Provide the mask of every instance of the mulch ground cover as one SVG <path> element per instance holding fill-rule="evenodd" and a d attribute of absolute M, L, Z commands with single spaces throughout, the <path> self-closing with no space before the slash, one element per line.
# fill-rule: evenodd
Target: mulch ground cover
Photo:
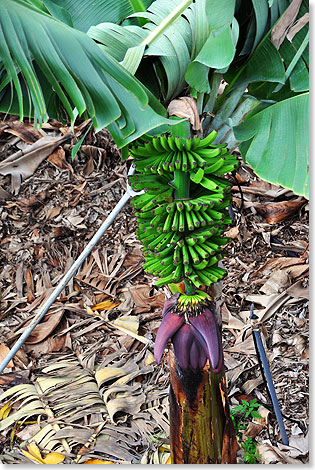
<path fill-rule="evenodd" d="M 63 454 L 61 463 L 95 463 L 96 459 L 116 463 L 169 463 L 168 384 L 168 360 L 157 366 L 153 358 L 154 339 L 160 322 L 166 289 L 155 287 L 153 278 L 143 272 L 141 246 L 135 235 L 136 220 L 131 206 L 128 202 L 45 316 L 0 376 L 0 389 L 5 392 L 0 411 L 0 433 L 1 459 L 3 463 L 51 463 L 50 459 L 58 459 L 54 452 Z M 242 164 L 232 181 L 234 223 L 226 231 L 232 242 L 225 248 L 223 264 L 229 274 L 212 291 L 221 314 L 226 376 L 231 406 L 256 399 L 260 406 L 257 410 L 261 418 L 246 419 L 240 442 L 250 436 L 256 443 L 260 463 L 308 463 L 308 334 L 309 330 L 308 245 L 308 202 L 290 191 L 261 181 L 246 164 Z M 56 121 L 51 121 L 36 132 L 30 122 L 19 123 L 15 116 L 3 117 L 0 123 L 0 292 L 0 357 L 1 361 L 125 192 L 130 161 L 124 162 L 106 129 L 96 134 L 90 131 L 75 158 L 71 159 L 71 150 L 87 129 L 87 122 L 74 128 L 76 135 Z M 289 442 L 288 446 L 283 445 L 279 428 L 261 373 L 252 337 L 252 325 L 261 332 Z M 257 317 L 255 325 L 249 318 L 251 307 Z M 238 460 L 241 464 L 244 452 L 240 449 Z"/>

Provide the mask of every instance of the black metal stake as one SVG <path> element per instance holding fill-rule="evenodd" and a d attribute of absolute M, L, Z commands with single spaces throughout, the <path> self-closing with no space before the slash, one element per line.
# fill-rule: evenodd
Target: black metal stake
<path fill-rule="evenodd" d="M 268 394 L 272 402 L 275 413 L 278 423 L 281 435 L 282 441 L 284 445 L 288 445 L 288 439 L 285 428 L 276 393 L 273 382 L 267 358 L 263 344 L 261 338 L 259 329 L 252 327 L 252 331 L 254 343 L 261 371 L 266 387 Z M 252 303 L 250 311 L 250 319 L 254 320 L 259 318 L 253 313 L 254 304 Z"/>

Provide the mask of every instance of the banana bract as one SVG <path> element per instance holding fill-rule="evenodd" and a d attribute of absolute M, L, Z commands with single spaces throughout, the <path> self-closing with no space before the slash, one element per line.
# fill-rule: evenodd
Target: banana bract
<path fill-rule="evenodd" d="M 204 139 L 197 137 L 185 139 L 164 134 L 154 137 L 147 141 L 140 141 L 128 150 L 135 161 L 136 173 L 129 179 L 133 190 L 146 190 L 145 194 L 136 196 L 133 200 L 138 222 L 137 236 L 142 241 L 145 260 L 144 270 L 159 277 L 156 285 L 175 283 L 188 279 L 197 288 L 214 283 L 224 276 L 225 270 L 217 266 L 222 257 L 221 250 L 228 240 L 221 237 L 226 225 L 231 222 L 227 210 L 231 199 L 229 181 L 221 176 L 238 168 L 239 162 L 235 156 L 227 154 L 227 148 L 211 145 L 217 134 L 213 132 Z"/>
<path fill-rule="evenodd" d="M 215 317 L 208 304 L 207 294 L 201 291 L 197 291 L 195 295 L 190 296 L 175 294 L 169 299 L 166 300 L 163 311 L 163 318 L 156 337 L 154 351 L 154 356 L 157 363 L 159 363 L 169 339 L 172 341 L 176 358 L 179 365 L 184 370 L 188 368 L 194 371 L 202 369 L 208 359 L 214 373 L 218 373 L 222 370 L 223 364 L 223 359 L 222 344 Z"/>

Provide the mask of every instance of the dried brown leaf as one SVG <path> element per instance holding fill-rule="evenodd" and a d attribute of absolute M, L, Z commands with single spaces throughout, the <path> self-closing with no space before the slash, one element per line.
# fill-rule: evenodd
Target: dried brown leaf
<path fill-rule="evenodd" d="M 194 98 L 185 96 L 171 101 L 167 109 L 169 115 L 175 115 L 182 118 L 188 118 L 192 126 L 193 130 L 201 131 L 201 125 L 198 110 L 197 103 Z"/>
<path fill-rule="evenodd" d="M 231 228 L 226 232 L 225 231 L 225 236 L 230 238 L 233 239 L 237 238 L 239 235 L 239 227 L 237 226 L 235 226 Z"/>
<path fill-rule="evenodd" d="M 11 175 L 11 191 L 17 195 L 20 189 L 21 181 L 33 175 L 40 163 L 50 155 L 56 147 L 67 140 L 71 137 L 71 132 L 65 135 L 56 137 L 48 136 L 43 137 L 23 151 L 20 151 L 4 160 L 0 165 L 0 174 L 5 175 Z"/>
<path fill-rule="evenodd" d="M 232 315 L 230 311 L 228 309 L 225 303 L 224 303 L 221 308 L 222 321 L 225 323 L 224 328 L 229 328 L 233 329 L 242 330 L 246 326 L 245 323 L 238 318 Z"/>
<path fill-rule="evenodd" d="M 248 394 L 249 394 L 261 384 L 263 383 L 263 379 L 261 376 L 257 377 L 258 378 L 248 380 L 244 383 L 242 385 L 242 389 Z"/>
<path fill-rule="evenodd" d="M 117 385 L 111 387 L 104 393 L 103 398 L 107 408 L 111 420 L 114 424 L 119 418 L 116 416 L 119 412 L 119 417 L 123 414 L 125 416 L 124 421 L 127 417 L 126 414 L 133 415 L 140 412 L 141 406 L 145 403 L 146 399 L 145 394 L 142 392 L 140 384 L 128 385 L 123 384 Z"/>
<path fill-rule="evenodd" d="M 29 440 L 41 430 L 40 426 L 37 423 L 29 425 L 26 426 L 20 431 L 16 433 L 16 436 L 23 441 Z"/>
<path fill-rule="evenodd" d="M 260 289 L 263 293 L 270 295 L 271 294 L 275 294 L 283 292 L 290 284 L 290 277 L 286 271 L 280 270 L 275 270 L 269 278 L 263 285 Z"/>
<path fill-rule="evenodd" d="M 0 375 L 0 384 L 1 386 L 5 386 L 10 384 L 10 387 L 24 383 L 29 383 L 29 379 L 28 378 L 30 372 L 31 371 L 28 370 L 24 371 L 20 371 L 17 373 L 12 373 L 4 374 Z"/>
<path fill-rule="evenodd" d="M 50 337 L 38 343 L 34 344 L 30 343 L 25 344 L 25 349 L 28 353 L 31 352 L 33 356 L 38 358 L 45 354 L 48 354 L 54 352 L 59 352 L 64 351 L 64 349 L 66 338 L 65 336 L 56 336 L 54 337 Z"/>
<path fill-rule="evenodd" d="M 276 49 L 279 49 L 287 34 L 289 29 L 293 24 L 298 14 L 302 1 L 303 0 L 293 0 L 289 6 L 280 19 L 273 28 L 271 32 L 271 40 Z"/>
<path fill-rule="evenodd" d="M 256 355 L 256 352 L 253 340 L 252 335 L 249 335 L 243 342 L 242 339 L 243 334 L 240 334 L 237 339 L 234 345 L 234 346 L 224 349 L 228 352 L 236 352 L 241 354 L 252 355 Z M 249 392 L 247 391 L 247 393 L 251 393 Z"/>
<path fill-rule="evenodd" d="M 9 121 L 8 124 L 9 127 L 4 131 L 18 137 L 22 140 L 28 144 L 31 144 L 39 140 L 43 136 L 44 132 L 41 130 L 35 130 L 33 123 L 21 122 L 17 120 Z"/>
<path fill-rule="evenodd" d="M 68 170 L 72 172 L 73 172 L 73 168 L 67 161 L 65 156 L 65 152 L 63 148 L 64 147 L 58 146 L 56 150 L 49 156 L 48 160 L 52 165 L 61 170 Z"/>
<path fill-rule="evenodd" d="M 27 300 L 28 302 L 32 302 L 35 300 L 34 291 L 34 285 L 32 273 L 30 269 L 28 268 L 26 271 L 26 275 L 27 293 Z"/>
<path fill-rule="evenodd" d="M 309 286 L 304 287 L 302 281 L 297 281 L 297 282 L 288 288 L 286 292 L 291 296 L 297 299 L 301 299 L 302 300 L 304 299 L 309 300 Z"/>
<path fill-rule="evenodd" d="M 245 432 L 244 431 L 244 436 L 254 438 L 263 430 L 265 426 L 261 424 L 253 423 L 255 422 L 250 422 Z"/>
<path fill-rule="evenodd" d="M 253 204 L 258 213 L 265 217 L 266 221 L 271 225 L 273 224 L 277 224 L 287 219 L 296 213 L 307 201 L 305 200 L 292 200 L 288 201 L 274 202 L 263 204 Z"/>
<path fill-rule="evenodd" d="M 262 444 L 258 444 L 257 451 L 261 455 L 260 461 L 264 464 L 278 463 L 283 464 L 300 464 L 304 463 L 299 459 L 295 459 L 289 456 L 284 452 L 268 443 L 264 443 Z"/>
<path fill-rule="evenodd" d="M 296 34 L 309 22 L 309 13 L 305 13 L 301 18 L 299 18 L 289 30 L 287 34 L 287 39 L 291 42 Z"/>
<path fill-rule="evenodd" d="M 163 308 L 165 300 L 164 294 L 157 294 L 153 296 L 150 296 L 151 287 L 147 285 L 138 285 L 130 287 L 130 292 L 134 301 L 135 307 L 141 307 L 141 313 L 144 312 L 150 311 L 151 308 Z"/>
<path fill-rule="evenodd" d="M 7 346 L 1 343 L 0 344 L 0 362 L 2 362 L 5 357 L 9 354 L 10 350 Z M 11 359 L 7 366 L 5 367 L 9 368 L 13 368 L 14 366 L 12 359 Z"/>
<path fill-rule="evenodd" d="M 49 314 L 46 314 L 41 322 L 34 329 L 24 344 L 34 344 L 38 343 L 42 341 L 50 335 L 59 324 L 64 314 L 64 310 L 63 308 Z M 24 327 L 15 332 L 13 335 L 10 335 L 10 340 L 14 339 L 21 334 L 22 334 L 32 321 L 33 320 L 28 320 L 24 326 Z"/>
<path fill-rule="evenodd" d="M 267 275 L 275 271 L 280 270 L 284 270 L 294 265 L 306 264 L 305 263 L 305 259 L 301 258 L 289 257 L 277 257 L 279 258 L 274 258 L 269 260 L 260 268 L 252 273 L 251 276 L 263 275 Z"/>

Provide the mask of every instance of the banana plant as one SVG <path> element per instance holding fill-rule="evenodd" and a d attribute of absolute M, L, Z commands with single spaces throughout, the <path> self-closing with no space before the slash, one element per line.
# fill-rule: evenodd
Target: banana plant
<path fill-rule="evenodd" d="M 0 111 L 33 117 L 39 124 L 52 117 L 73 122 L 78 118 L 91 119 L 96 130 L 107 126 L 125 157 L 132 156 L 137 171 L 131 179 L 132 188 L 146 192 L 133 200 L 139 224 L 137 234 L 143 244 L 146 271 L 157 277 L 156 286 L 168 285 L 172 295 L 165 302 L 162 322 L 156 338 L 155 357 L 159 363 L 169 339 L 175 352 L 169 355 L 171 375 L 171 430 L 173 463 L 231 463 L 235 460 L 236 446 L 227 404 L 221 338 L 213 299 L 206 291 L 222 278 L 226 272 L 218 264 L 222 258 L 221 249 L 227 241 L 222 235 L 229 220 L 227 209 L 230 203 L 230 183 L 224 175 L 237 169 L 239 161 L 231 152 L 238 146 L 243 158 L 262 179 L 289 188 L 300 196 L 308 197 L 308 7 L 307 0 L 151 0 L 99 0 L 79 3 L 74 0 L 2 0 L 0 15 Z M 172 112 L 172 104 L 183 97 L 190 97 L 191 109 Z M 166 110 L 191 122 L 168 118 Z"/>

